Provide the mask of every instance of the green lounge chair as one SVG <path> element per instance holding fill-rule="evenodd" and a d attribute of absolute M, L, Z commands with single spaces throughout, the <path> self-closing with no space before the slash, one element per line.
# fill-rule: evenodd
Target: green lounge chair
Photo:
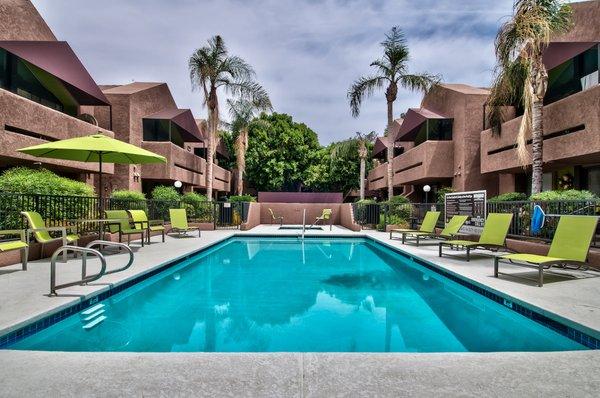
<path fill-rule="evenodd" d="M 169 209 L 170 218 L 171 226 L 171 231 L 175 232 L 179 235 L 177 236 L 186 235 L 191 231 L 197 230 L 199 238 L 201 236 L 201 232 L 199 227 L 193 227 L 188 225 L 187 214 L 186 209 Z"/>
<path fill-rule="evenodd" d="M 470 251 L 478 248 L 492 250 L 496 250 L 506 248 L 505 243 L 506 237 L 512 220 L 513 214 L 511 213 L 490 213 L 487 218 L 481 234 L 478 241 L 456 240 L 450 240 L 439 243 L 439 257 L 442 257 L 444 246 L 455 248 L 461 247 L 466 249 L 466 260 L 470 262 Z"/>
<path fill-rule="evenodd" d="M 498 270 L 500 262 L 536 269 L 538 270 L 538 286 L 543 287 L 543 271 L 555 266 L 571 269 L 592 268 L 586 261 L 590 244 L 595 233 L 598 221 L 598 217 L 594 216 L 561 216 L 548 252 L 547 256 L 522 253 L 517 253 L 498 256 L 494 259 L 494 276 L 497 277 L 502 273 Z"/>
<path fill-rule="evenodd" d="M 165 243 L 165 233 L 166 231 L 163 220 L 148 220 L 145 210 L 128 210 L 132 220 L 133 225 L 139 227 L 146 230 L 147 239 L 147 243 L 150 244 L 151 242 L 151 232 L 157 232 L 157 231 L 162 233 L 162 242 Z"/>
<path fill-rule="evenodd" d="M 408 233 L 413 233 L 420 232 L 430 234 L 434 232 L 437 222 L 440 216 L 441 212 L 437 211 L 428 211 L 425 215 L 422 222 L 420 227 L 418 230 L 412 229 L 394 229 L 390 230 L 390 239 L 393 239 L 393 233 L 401 233 L 399 234 Z M 403 236 L 403 244 L 404 242 L 404 234 Z"/>
<path fill-rule="evenodd" d="M 330 220 L 330 230 L 332 230 L 332 209 L 323 209 L 321 215 L 315 218 L 315 221 L 310 225 L 309 229 L 318 224 L 319 220 L 320 221 Z"/>
<path fill-rule="evenodd" d="M 122 236 L 125 235 L 127 236 L 127 244 L 130 245 L 131 241 L 131 235 L 135 235 L 139 234 L 141 236 L 141 240 L 142 248 L 144 245 L 144 236 L 147 229 L 136 227 L 132 228 L 131 225 L 128 212 L 125 210 L 105 210 L 105 214 L 107 219 L 116 220 L 120 221 L 117 223 L 109 223 L 108 228 L 111 233 L 118 233 L 119 237 L 119 242 L 123 241 L 122 240 Z"/>
<path fill-rule="evenodd" d="M 419 246 L 420 240 L 422 238 L 427 238 L 442 239 L 447 240 L 452 238 L 456 235 L 467 220 L 469 216 L 465 215 L 454 215 L 446 225 L 444 229 L 438 234 L 434 232 L 431 233 L 418 231 L 409 232 L 405 231 L 401 233 L 402 235 L 402 242 L 404 245 L 407 236 L 416 238 L 416 245 Z"/>
<path fill-rule="evenodd" d="M 27 270 L 28 250 L 28 245 L 26 242 L 26 234 L 24 230 L 0 230 L 0 236 L 15 235 L 20 235 L 20 240 L 8 240 L 0 241 L 0 252 L 7 252 L 16 250 L 20 250 L 21 252 L 22 270 Z"/>
<path fill-rule="evenodd" d="M 269 213 L 270 211 L 271 219 L 271 223 L 272 225 L 274 221 L 278 221 L 281 227 L 283 224 L 283 216 L 275 216 L 273 210 L 270 208 L 268 208 Z"/>
<path fill-rule="evenodd" d="M 36 241 L 42 245 L 42 254 L 44 249 L 44 244 L 55 242 L 62 239 L 62 245 L 65 246 L 69 244 L 77 245 L 77 242 L 81 236 L 75 233 L 67 233 L 67 229 L 72 230 L 76 228 L 72 226 L 47 227 L 39 212 L 29 211 L 24 211 L 20 213 L 27 221 L 29 227 L 26 233 L 26 243 L 30 243 L 29 239 L 30 233 L 32 233 Z M 62 235 L 56 238 L 52 237 L 49 232 L 59 231 Z M 67 261 L 67 251 L 63 251 L 63 257 L 64 261 Z"/>

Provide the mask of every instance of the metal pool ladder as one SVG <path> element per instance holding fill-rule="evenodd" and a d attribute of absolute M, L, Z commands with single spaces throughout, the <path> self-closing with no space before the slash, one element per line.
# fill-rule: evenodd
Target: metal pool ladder
<path fill-rule="evenodd" d="M 134 254 L 130 247 L 123 243 L 114 242 L 102 240 L 94 240 L 83 247 L 68 245 L 63 246 L 57 249 L 53 254 L 51 258 L 50 271 L 50 295 L 56 295 L 56 290 L 77 285 L 84 285 L 90 282 L 97 280 L 105 275 L 123 271 L 129 268 L 132 264 L 134 260 Z M 64 252 L 69 251 L 82 254 L 82 260 L 81 264 L 82 268 L 81 279 L 76 281 L 56 285 L 56 266 L 57 258 Z M 98 250 L 92 248 L 99 247 L 101 251 L 102 247 L 114 247 L 123 248 L 129 252 L 129 260 L 125 266 L 110 271 L 106 271 L 106 261 L 105 256 Z M 99 258 L 101 263 L 101 269 L 97 274 L 87 275 L 87 254 L 92 254 Z"/>
<path fill-rule="evenodd" d="M 306 223 L 306 209 L 303 209 L 303 220 L 302 237 L 303 242 L 305 237 Z"/>

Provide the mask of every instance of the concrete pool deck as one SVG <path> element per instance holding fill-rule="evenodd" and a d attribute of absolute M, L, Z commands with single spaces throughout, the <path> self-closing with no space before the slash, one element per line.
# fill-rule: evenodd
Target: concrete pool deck
<path fill-rule="evenodd" d="M 541 393 L 553 395 L 593 395 L 600 387 L 600 351 L 540 353 L 438 354 L 236 354 L 73 353 L 2 351 L 0 357 L 4 378 L 2 395 L 20 396 L 65 394 L 82 395 L 192 395 L 195 390 L 205 394 L 290 396 L 349 395 L 425 395 L 429 393 L 457 395 L 525 395 Z M 22 272 L 17 265 L 0 268 L 0 335 L 109 288 L 110 284 L 119 284 L 171 260 L 236 235 L 299 235 L 297 230 L 279 230 L 277 226 L 261 225 L 249 231 L 227 230 L 203 231 L 202 238 L 190 237 L 181 239 L 169 237 L 164 245 L 156 236 L 153 244 L 142 248 L 135 242 L 136 259 L 134 265 L 124 272 L 108 275 L 89 285 L 62 289 L 57 297 L 49 297 L 49 259 L 31 262 L 28 271 Z M 499 293 L 530 304 L 546 314 L 554 314 L 594 336 L 600 336 L 600 274 L 578 273 L 582 280 L 548 276 L 545 287 L 539 288 L 530 282 L 508 278 L 494 279 L 492 261 L 488 256 L 474 255 L 471 262 L 437 255 L 437 245 L 417 247 L 389 240 L 389 234 L 373 231 L 353 232 L 335 225 L 332 231 L 307 231 L 306 235 L 366 236 L 427 260 L 446 270 L 488 287 Z M 58 282 L 76 279 L 80 274 L 79 259 L 58 264 Z M 125 254 L 107 256 L 108 268 L 117 267 L 127 259 Z M 97 269 L 98 261 L 89 259 L 90 273 Z M 523 272 L 522 268 L 513 267 L 514 271 Z"/>

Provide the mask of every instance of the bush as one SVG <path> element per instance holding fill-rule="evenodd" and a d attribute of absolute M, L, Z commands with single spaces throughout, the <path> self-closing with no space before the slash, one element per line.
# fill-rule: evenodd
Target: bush
<path fill-rule="evenodd" d="M 110 198 L 110 209 L 139 210 L 143 210 L 147 212 L 147 204 L 145 195 L 142 192 L 126 190 L 116 190 L 111 193 Z"/>
<path fill-rule="evenodd" d="M 65 219 L 74 219 L 89 218 L 93 216 L 98 201 L 90 198 L 94 195 L 93 188 L 85 183 L 59 176 L 47 169 L 31 169 L 23 167 L 17 167 L 5 171 L 0 177 L 0 229 L 17 229 L 22 227 L 20 211 L 38 211 L 51 225 L 62 224 Z M 54 195 L 67 196 L 76 196 L 82 198 L 64 200 L 54 197 Z M 48 196 L 35 196 L 37 195 L 50 195 Z"/>
<path fill-rule="evenodd" d="M 211 202 L 209 202 L 206 196 L 192 192 L 187 192 L 189 193 L 184 194 L 181 200 L 185 207 L 189 217 L 205 222 L 212 222 L 213 206 Z"/>
<path fill-rule="evenodd" d="M 360 200 L 357 200 L 356 203 L 359 204 L 373 204 L 377 203 L 377 201 L 373 199 L 364 199 Z"/>
<path fill-rule="evenodd" d="M 393 196 L 387 203 L 389 211 L 388 212 L 388 218 L 387 223 L 389 224 L 402 225 L 406 223 L 410 216 L 412 207 L 411 202 L 404 196 L 399 195 L 397 196 Z M 383 215 L 381 217 L 383 220 Z"/>
<path fill-rule="evenodd" d="M 455 190 L 451 187 L 443 187 L 439 189 L 438 189 L 436 193 L 436 197 L 437 203 L 439 203 L 443 204 L 445 201 L 445 196 L 446 194 L 455 192 Z"/>
<path fill-rule="evenodd" d="M 145 201 L 146 199 L 145 194 L 141 192 L 136 191 L 124 190 L 115 190 L 110 194 L 111 199 L 125 200 L 136 201 Z"/>
<path fill-rule="evenodd" d="M 522 201 L 526 201 L 528 198 L 526 194 L 518 192 L 510 192 L 502 194 L 501 194 L 494 197 L 488 199 L 488 201 L 493 203 L 500 202 Z"/>
<path fill-rule="evenodd" d="M 151 193 L 153 209 L 150 217 L 154 219 L 161 219 L 165 220 L 169 218 L 169 208 L 179 208 L 181 205 L 181 196 L 174 187 L 168 186 L 161 186 L 159 185 L 154 188 Z"/>
<path fill-rule="evenodd" d="M 229 202 L 255 202 L 256 200 L 256 198 L 254 196 L 247 194 L 243 195 L 238 195 L 230 196 L 228 199 Z"/>
<path fill-rule="evenodd" d="M 551 191 L 545 191 L 537 194 L 531 195 L 530 200 L 537 201 L 553 201 L 558 200 L 567 201 L 590 200 L 595 200 L 599 198 L 593 193 L 589 191 L 583 190 L 553 190 Z"/>

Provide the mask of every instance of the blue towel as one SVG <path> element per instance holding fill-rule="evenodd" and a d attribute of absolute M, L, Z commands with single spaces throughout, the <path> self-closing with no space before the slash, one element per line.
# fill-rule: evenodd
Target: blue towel
<path fill-rule="evenodd" d="M 543 210 L 539 205 L 535 205 L 533 211 L 531 221 L 531 234 L 535 234 L 539 233 L 544 225 L 545 219 L 545 214 Z"/>

